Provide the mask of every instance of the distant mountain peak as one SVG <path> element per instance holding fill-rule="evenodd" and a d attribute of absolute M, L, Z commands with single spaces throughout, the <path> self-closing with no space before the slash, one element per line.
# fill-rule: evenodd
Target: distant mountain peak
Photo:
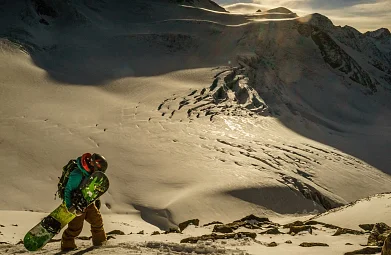
<path fill-rule="evenodd" d="M 333 28 L 334 26 L 334 25 L 331 20 L 327 17 L 321 14 L 317 13 L 312 13 L 314 14 L 307 15 L 299 19 L 301 22 L 310 24 L 311 25 L 318 27 L 322 29 L 328 30 Z"/>
<path fill-rule="evenodd" d="M 386 28 L 381 28 L 374 31 L 369 31 L 364 34 L 367 36 L 369 36 L 373 38 L 378 39 L 391 38 L 391 34 L 389 30 Z"/>
<path fill-rule="evenodd" d="M 288 9 L 284 7 L 277 7 L 279 8 L 275 8 L 265 11 L 268 13 L 284 13 L 289 14 L 294 13 Z"/>

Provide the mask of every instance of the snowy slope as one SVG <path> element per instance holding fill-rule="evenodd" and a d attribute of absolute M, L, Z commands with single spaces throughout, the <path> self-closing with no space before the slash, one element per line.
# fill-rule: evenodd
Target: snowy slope
<path fill-rule="evenodd" d="M 32 223 L 58 205 L 59 201 L 53 199 L 60 169 L 69 159 L 87 151 L 98 151 L 109 159 L 110 190 L 103 198 L 103 214 L 122 224 L 107 224 L 109 230 L 128 224 L 164 231 L 188 219 L 197 218 L 204 224 L 215 220 L 230 222 L 251 214 L 270 217 L 279 221 L 291 220 L 292 215 L 308 217 L 373 194 L 388 191 L 391 183 L 388 152 L 390 148 L 390 58 L 389 43 L 370 34 L 362 34 L 352 28 L 334 26 L 328 18 L 319 14 L 303 17 L 286 17 L 287 9 L 276 9 L 267 14 L 229 14 L 208 1 L 180 3 L 156 1 L 55 1 L 35 0 L 22 2 L 3 1 L 0 5 L 3 20 L 0 24 L 1 47 L 0 110 L 0 158 L 1 164 L 0 207 L 6 217 L 7 231 L 0 241 L 15 243 L 30 226 L 25 221 L 16 223 L 23 226 L 13 242 L 8 231 L 14 212 L 30 215 Z"/>

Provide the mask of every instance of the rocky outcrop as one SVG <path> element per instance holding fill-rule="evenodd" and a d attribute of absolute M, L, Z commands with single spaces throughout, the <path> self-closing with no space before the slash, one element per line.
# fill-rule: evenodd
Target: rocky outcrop
<path fill-rule="evenodd" d="M 383 39 L 387 39 L 391 37 L 391 35 L 390 31 L 386 28 L 381 28 L 374 31 L 369 31 L 364 34 L 366 36 L 368 36 L 377 39 L 381 40 Z"/>
<path fill-rule="evenodd" d="M 302 225 L 304 226 L 291 226 L 289 231 L 288 234 L 293 235 L 295 235 L 299 233 L 299 232 L 303 232 L 304 231 L 309 233 L 312 234 L 312 227 L 307 225 Z"/>
<path fill-rule="evenodd" d="M 347 26 L 342 27 L 335 27 L 330 33 L 334 38 L 343 44 L 359 52 L 364 55 L 370 59 L 375 59 L 382 62 L 390 67 L 391 60 L 383 49 L 378 47 L 376 43 L 377 40 L 370 36 L 365 36 L 367 35 L 361 33 L 353 27 Z"/>
<path fill-rule="evenodd" d="M 322 31 L 314 31 L 311 36 L 313 40 L 318 46 L 321 51 L 323 57 L 325 61 L 332 67 L 348 75 L 350 79 L 364 86 L 369 88 L 372 93 L 376 92 L 378 83 L 372 80 L 366 71 L 364 71 L 358 63 L 340 47 L 332 39 L 328 34 Z"/>
<path fill-rule="evenodd" d="M 274 226 L 275 224 L 271 222 L 268 218 L 262 217 L 258 217 L 254 215 L 250 215 L 238 220 L 231 223 L 220 225 L 215 225 L 213 231 L 214 232 L 227 233 L 231 233 L 238 229 L 238 228 L 242 227 L 250 229 L 262 229 L 262 227 L 269 226 Z"/>
<path fill-rule="evenodd" d="M 351 252 L 347 252 L 343 254 L 345 255 L 349 255 L 362 254 L 376 254 L 380 252 L 381 252 L 381 247 L 364 247 L 366 248 L 356 250 Z"/>
<path fill-rule="evenodd" d="M 279 229 L 275 227 L 272 228 L 260 233 L 261 234 L 271 234 L 273 235 L 284 234 L 283 232 L 279 231 Z"/>
<path fill-rule="evenodd" d="M 328 33 L 323 30 L 319 29 L 316 25 L 312 26 L 304 24 L 298 24 L 298 32 L 302 35 L 307 37 L 311 36 L 312 40 L 316 43 L 320 50 L 324 60 L 333 68 L 345 74 L 352 80 L 368 88 L 371 93 L 375 93 L 379 84 L 376 80 L 371 79 L 370 75 L 348 54 L 340 47 Z"/>
<path fill-rule="evenodd" d="M 333 236 L 338 236 L 344 234 L 360 235 L 364 234 L 364 232 L 350 229 L 344 228 L 338 228 L 336 232 L 336 233 L 333 234 Z"/>
<path fill-rule="evenodd" d="M 194 219 L 190 220 L 180 223 L 178 226 L 181 232 L 190 225 L 199 226 L 199 219 Z"/>
<path fill-rule="evenodd" d="M 222 222 L 218 221 L 214 221 L 203 225 L 203 227 L 213 225 L 220 224 L 224 224 Z"/>
<path fill-rule="evenodd" d="M 391 232 L 391 227 L 384 223 L 376 223 L 373 228 L 368 238 L 368 242 L 367 245 L 372 246 L 382 246 L 384 242 L 387 237 Z"/>
<path fill-rule="evenodd" d="M 367 231 L 371 231 L 375 225 L 376 224 L 360 224 L 359 227 L 364 230 Z"/>
<path fill-rule="evenodd" d="M 123 231 L 119 230 L 112 230 L 112 231 L 105 233 L 108 235 L 125 235 L 125 233 Z"/>
<path fill-rule="evenodd" d="M 384 243 L 382 247 L 381 254 L 382 255 L 391 255 L 391 234 L 389 234 L 384 241 Z"/>
<path fill-rule="evenodd" d="M 388 29 L 381 29 L 363 34 L 354 28 L 349 26 L 339 27 L 341 26 L 334 26 L 330 19 L 320 14 L 315 13 L 298 19 L 298 32 L 302 35 L 307 37 L 311 36 L 312 40 L 318 45 L 324 59 L 331 67 L 348 75 L 350 79 L 363 85 L 369 88 L 372 93 L 376 92 L 379 82 L 368 73 L 354 58 L 350 56 L 340 44 L 345 45 L 354 50 L 359 52 L 367 57 L 367 62 L 381 71 L 390 74 L 391 66 L 391 54 L 385 50 L 377 46 L 375 41 L 382 41 L 389 45 L 391 42 L 391 37 Z M 383 80 L 390 84 L 386 79 Z"/>
<path fill-rule="evenodd" d="M 311 242 L 304 242 L 302 243 L 298 246 L 305 247 L 312 247 L 319 246 L 328 247 L 329 245 L 325 243 Z"/>
<path fill-rule="evenodd" d="M 181 240 L 180 243 L 196 243 L 201 240 L 205 240 L 203 241 L 209 240 L 228 239 L 238 239 L 248 237 L 255 239 L 257 235 L 256 233 L 250 232 L 236 232 L 238 233 L 220 234 L 203 235 L 198 237 L 192 237 L 186 238 Z"/>
<path fill-rule="evenodd" d="M 335 201 L 334 201 L 323 194 L 314 187 L 297 179 L 293 177 L 281 174 L 280 175 L 283 181 L 279 181 L 282 183 L 286 185 L 291 189 L 293 189 L 300 192 L 304 197 L 313 201 L 322 206 L 327 210 L 332 209 L 338 207 L 342 205 L 343 204 Z"/>
<path fill-rule="evenodd" d="M 48 16 L 54 18 L 58 17 L 58 12 L 54 9 L 56 8 L 46 1 L 42 0 L 31 0 L 32 3 L 38 15 L 43 15 Z"/>
<path fill-rule="evenodd" d="M 298 19 L 298 21 L 302 24 L 307 24 L 317 28 L 321 30 L 328 31 L 332 30 L 334 27 L 334 25 L 330 19 L 325 16 L 318 13 L 313 13 L 315 14 L 311 14 Z"/>
<path fill-rule="evenodd" d="M 47 20 L 47 18 L 55 19 L 60 18 L 70 24 L 77 22 L 79 24 L 83 24 L 87 22 L 87 19 L 77 8 L 70 0 L 66 1 L 55 0 L 51 1 L 47 0 L 30 0 L 34 10 L 41 20 L 44 20 L 43 23 L 51 24 Z"/>

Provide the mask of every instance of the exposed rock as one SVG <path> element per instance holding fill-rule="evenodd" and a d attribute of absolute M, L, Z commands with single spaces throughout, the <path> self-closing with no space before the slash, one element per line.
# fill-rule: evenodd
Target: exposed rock
<path fill-rule="evenodd" d="M 87 237 L 89 236 L 81 236 L 77 237 L 77 239 L 82 240 L 89 240 L 93 238 L 91 236 Z"/>
<path fill-rule="evenodd" d="M 114 230 L 109 232 L 108 231 L 107 235 L 125 235 L 125 233 L 123 231 L 119 230 Z"/>
<path fill-rule="evenodd" d="M 370 246 L 382 246 L 387 236 L 391 233 L 391 229 L 387 224 L 383 223 L 376 223 L 373 228 L 368 238 L 368 241 L 367 245 Z"/>
<path fill-rule="evenodd" d="M 256 233 L 248 232 L 239 232 L 237 233 L 232 233 L 220 235 L 218 234 L 204 235 L 197 237 L 192 237 L 186 238 L 181 240 L 180 243 L 196 243 L 201 240 L 209 240 L 228 239 L 235 239 L 247 237 L 254 238 L 252 239 L 256 238 Z"/>
<path fill-rule="evenodd" d="M 41 23 L 45 25 L 49 25 L 48 21 L 46 21 L 46 20 L 42 18 L 38 21 Z"/>
<path fill-rule="evenodd" d="M 338 236 L 343 234 L 347 234 L 360 235 L 364 234 L 364 232 L 350 229 L 344 228 L 338 228 L 336 232 L 332 235 L 334 236 Z"/>
<path fill-rule="evenodd" d="M 326 30 L 326 31 L 334 28 L 334 25 L 330 19 L 325 16 L 318 13 L 314 13 L 303 17 L 298 20 L 299 22 L 307 24 Z"/>
<path fill-rule="evenodd" d="M 351 252 L 347 252 L 343 254 L 345 255 L 349 255 L 362 254 L 375 254 L 381 252 L 381 247 L 365 247 L 365 248 L 357 250 Z"/>
<path fill-rule="evenodd" d="M 214 221 L 203 225 L 203 227 L 217 224 L 224 224 L 222 222 L 218 221 Z"/>
<path fill-rule="evenodd" d="M 283 228 L 290 228 L 294 226 L 302 226 L 305 224 L 301 221 L 294 221 L 294 222 L 283 225 Z"/>
<path fill-rule="evenodd" d="M 215 225 L 213 231 L 213 232 L 226 233 L 230 233 L 234 232 L 234 229 L 237 229 L 226 225 Z"/>
<path fill-rule="evenodd" d="M 306 37 L 310 37 L 312 32 L 313 28 L 311 25 L 303 23 L 299 23 L 297 28 L 299 33 L 304 36 Z"/>
<path fill-rule="evenodd" d="M 268 218 L 264 217 L 258 217 L 252 214 L 250 215 L 245 217 L 239 220 L 235 221 L 234 222 L 222 225 L 218 225 L 214 226 L 213 232 L 228 233 L 230 233 L 236 230 L 240 227 L 244 227 L 250 229 L 261 229 L 264 223 L 265 224 L 272 224 L 274 223 L 270 222 Z"/>
<path fill-rule="evenodd" d="M 170 229 L 164 232 L 164 234 L 173 233 L 180 233 L 182 232 L 178 229 L 180 228 L 170 228 Z"/>
<path fill-rule="evenodd" d="M 362 69 L 360 65 L 338 45 L 326 32 L 320 30 L 312 33 L 311 37 L 318 46 L 326 63 L 328 63 L 331 67 L 340 71 L 348 75 L 350 79 L 370 89 L 372 93 L 377 91 L 376 87 L 377 83 L 372 81 L 368 73 Z"/>
<path fill-rule="evenodd" d="M 107 240 L 116 239 L 114 236 L 110 235 L 108 235 L 107 238 Z"/>
<path fill-rule="evenodd" d="M 319 47 L 326 62 L 335 69 L 341 71 L 349 76 L 349 78 L 371 89 L 372 93 L 377 91 L 376 87 L 380 84 L 375 78 L 354 60 L 350 55 L 346 53 L 342 47 L 337 45 L 341 43 L 367 56 L 369 63 L 380 70 L 386 73 L 391 69 L 391 55 L 378 46 L 373 39 L 384 45 L 389 45 L 391 37 L 388 29 L 381 29 L 363 34 L 353 27 L 347 26 L 342 27 L 338 26 L 334 26 L 330 19 L 320 14 L 316 13 L 297 19 L 297 29 L 300 34 L 307 37 L 312 33 L 312 37 L 314 41 Z M 319 42 L 323 39 L 315 38 L 317 36 L 326 38 L 321 44 L 330 44 L 323 48 Z M 315 36 L 319 31 L 321 34 Z M 327 48 L 328 53 L 323 50 Z M 340 51 L 335 49 L 340 47 Z"/>
<path fill-rule="evenodd" d="M 369 31 L 364 34 L 365 36 L 369 36 L 376 39 L 380 39 L 389 38 L 391 35 L 390 31 L 386 28 L 380 28 L 380 29 L 373 31 Z"/>
<path fill-rule="evenodd" d="M 29 8 L 24 15 L 31 16 L 29 17 L 38 15 L 40 19 L 39 22 L 46 25 L 49 25 L 48 19 L 52 20 L 57 19 L 61 19 L 65 20 L 69 24 L 75 23 L 84 24 L 88 22 L 88 20 L 81 11 L 79 11 L 78 7 L 74 5 L 69 1 L 57 0 L 31 0 L 31 11 Z M 25 14 L 30 12 L 34 12 L 34 14 L 30 13 L 31 14 Z M 27 22 L 26 17 L 23 19 Z"/>
<path fill-rule="evenodd" d="M 258 224 L 261 223 L 265 223 L 265 222 L 269 223 L 271 221 L 268 218 L 264 217 L 259 217 L 252 214 L 250 215 L 249 215 L 239 220 L 240 221 L 244 222 L 245 221 L 252 221 L 250 222 Z"/>
<path fill-rule="evenodd" d="M 360 224 L 359 227 L 364 230 L 367 231 L 371 231 L 375 225 L 376 224 Z"/>
<path fill-rule="evenodd" d="M 389 234 L 386 238 L 383 245 L 381 252 L 381 255 L 391 255 L 391 235 Z"/>
<path fill-rule="evenodd" d="M 159 231 L 155 231 L 150 235 L 160 235 L 160 232 Z"/>
<path fill-rule="evenodd" d="M 189 226 L 187 225 L 193 224 L 191 225 L 199 226 L 199 219 L 194 219 L 190 220 L 180 223 L 178 226 L 181 232 L 187 227 Z"/>
<path fill-rule="evenodd" d="M 376 45 L 375 40 L 381 42 L 384 40 L 386 44 L 390 44 L 389 39 L 375 39 L 369 36 L 364 35 L 355 29 L 349 26 L 345 26 L 342 28 L 336 27 L 333 32 L 333 37 L 345 45 L 361 53 L 369 58 L 370 60 L 381 61 L 382 65 L 386 67 L 386 69 L 390 69 L 391 65 L 391 60 L 390 55 L 386 54 L 387 50 L 377 47 L 380 45 Z"/>
<path fill-rule="evenodd" d="M 261 234 L 285 234 L 281 232 L 280 232 L 278 228 L 272 228 L 270 229 L 269 229 L 265 231 L 260 233 Z"/>
<path fill-rule="evenodd" d="M 291 244 L 292 244 L 292 241 L 290 240 L 288 240 L 284 243 Z"/>
<path fill-rule="evenodd" d="M 327 210 L 335 208 L 341 206 L 342 204 L 338 202 L 336 202 L 330 199 L 315 188 L 312 186 L 296 178 L 282 174 L 280 174 L 280 175 L 282 179 L 281 183 L 285 184 L 293 190 L 299 191 L 304 197 L 311 200 L 315 202 Z"/>
<path fill-rule="evenodd" d="M 329 245 L 325 243 L 309 242 L 304 242 L 299 245 L 299 246 L 304 247 L 310 247 L 319 246 L 323 246 L 328 247 Z"/>
<path fill-rule="evenodd" d="M 57 18 L 58 14 L 54 8 L 44 0 L 31 0 L 36 11 L 38 15 L 43 15 L 55 18 L 56 16 Z"/>
<path fill-rule="evenodd" d="M 312 226 L 309 226 L 306 225 L 302 226 L 294 226 L 290 227 L 290 229 L 288 233 L 288 234 L 295 235 L 300 232 L 304 231 L 308 231 L 311 235 L 312 233 Z"/>
<path fill-rule="evenodd" d="M 263 11 L 259 9 L 255 12 L 260 13 Z"/>
<path fill-rule="evenodd" d="M 279 245 L 275 242 L 271 242 L 266 245 L 268 247 L 275 247 Z"/>
<path fill-rule="evenodd" d="M 340 227 L 330 224 L 325 223 L 312 220 L 305 222 L 305 225 L 321 225 L 327 228 L 333 229 L 337 229 L 340 228 Z"/>
<path fill-rule="evenodd" d="M 144 234 L 144 230 L 139 231 L 137 234 L 139 234 L 143 235 Z"/>

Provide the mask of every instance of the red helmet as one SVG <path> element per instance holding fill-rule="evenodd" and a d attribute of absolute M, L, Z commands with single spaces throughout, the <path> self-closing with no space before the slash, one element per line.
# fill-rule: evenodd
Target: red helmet
<path fill-rule="evenodd" d="M 100 171 L 105 172 L 108 166 L 107 160 L 102 155 L 95 153 L 91 155 L 90 153 L 84 153 L 81 158 L 81 163 L 83 167 L 87 172 L 91 173 L 95 171 Z"/>

